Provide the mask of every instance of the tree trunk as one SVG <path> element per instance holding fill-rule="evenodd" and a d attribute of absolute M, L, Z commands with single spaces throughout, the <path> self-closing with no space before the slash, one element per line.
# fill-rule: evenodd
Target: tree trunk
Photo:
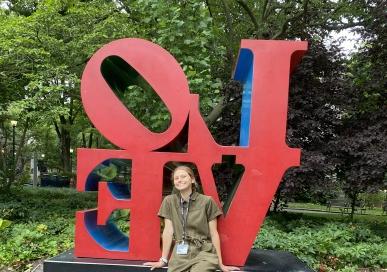
<path fill-rule="evenodd" d="M 281 196 L 282 186 L 280 185 L 277 190 L 276 194 L 275 195 L 275 200 L 273 208 L 273 212 L 277 212 L 278 210 L 281 198 Z"/>
<path fill-rule="evenodd" d="M 358 192 L 354 192 L 350 195 L 351 201 L 351 207 L 350 220 L 353 221 L 354 215 L 355 210 L 358 196 Z"/>
<path fill-rule="evenodd" d="M 278 209 L 280 201 L 280 195 L 277 195 L 275 199 L 274 205 L 273 208 L 273 212 L 278 212 Z"/>
<path fill-rule="evenodd" d="M 84 132 L 82 132 L 81 136 L 82 134 L 82 147 L 85 148 L 86 146 L 86 137 Z"/>
<path fill-rule="evenodd" d="M 17 178 L 17 167 L 19 160 L 20 162 L 20 157 L 22 153 L 22 150 L 24 146 L 29 124 L 29 118 L 27 118 L 24 123 L 22 129 L 22 133 L 20 137 L 19 144 L 17 145 L 17 149 L 13 150 L 13 147 L 12 149 L 12 153 L 15 152 L 15 154 L 11 154 L 12 158 L 12 163 L 9 164 L 8 172 L 9 174 L 9 181 L 6 186 L 4 190 L 9 191 L 12 185 L 15 181 Z M 16 144 L 16 139 L 14 139 L 14 140 Z M 21 167 L 22 170 L 25 167 Z M 24 165 L 24 163 L 21 164 Z"/>
<path fill-rule="evenodd" d="M 67 120 L 62 116 L 60 116 L 60 127 L 56 121 L 54 122 L 55 128 L 60 144 L 60 159 L 62 171 L 65 173 L 67 173 L 71 172 L 71 156 L 70 152 L 71 142 L 71 138 L 70 131 L 66 128 L 67 122 Z"/>
<path fill-rule="evenodd" d="M 90 132 L 89 136 L 88 147 L 89 148 L 91 148 L 93 143 L 93 132 Z"/>
<path fill-rule="evenodd" d="M 62 127 L 61 136 L 61 159 L 63 171 L 64 173 L 68 173 L 71 172 L 71 168 L 70 170 L 71 165 L 70 160 L 71 160 L 71 156 L 70 152 L 71 140 L 70 133 L 67 129 L 63 129 Z"/>

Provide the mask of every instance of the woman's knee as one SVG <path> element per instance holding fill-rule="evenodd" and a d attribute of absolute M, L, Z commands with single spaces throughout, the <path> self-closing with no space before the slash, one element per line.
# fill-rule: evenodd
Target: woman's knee
<path fill-rule="evenodd" d="M 214 265 L 208 262 L 199 262 L 191 267 L 190 272 L 214 272 L 216 271 L 216 267 L 212 266 Z"/>

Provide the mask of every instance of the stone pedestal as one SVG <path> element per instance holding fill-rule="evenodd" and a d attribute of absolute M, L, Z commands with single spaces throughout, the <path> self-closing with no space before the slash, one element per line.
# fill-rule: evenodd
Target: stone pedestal
<path fill-rule="evenodd" d="M 44 272 L 91 272 L 126 272 L 149 271 L 149 267 L 143 266 L 141 261 L 110 260 L 106 259 L 80 258 L 74 257 L 72 249 L 70 250 L 50 259 L 46 260 L 44 263 Z M 291 253 L 282 251 L 253 249 L 250 253 L 245 265 L 241 270 L 246 272 L 250 271 L 269 272 L 314 272 Z M 162 271 L 166 272 L 167 268 L 164 268 L 153 271 Z"/>

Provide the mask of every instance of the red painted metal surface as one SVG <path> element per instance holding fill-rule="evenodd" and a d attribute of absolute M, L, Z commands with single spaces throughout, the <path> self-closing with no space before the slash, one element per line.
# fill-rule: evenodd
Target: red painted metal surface
<path fill-rule="evenodd" d="M 87 65 L 82 78 L 81 93 L 85 111 L 97 129 L 107 138 L 124 150 L 78 149 L 77 178 L 77 190 L 82 191 L 86 190 L 86 181 L 89 174 L 100 162 L 112 158 L 132 159 L 131 199 L 116 199 L 110 192 L 106 183 L 100 182 L 97 215 L 97 223 L 103 227 L 112 210 L 129 208 L 131 212 L 129 247 L 127 251 L 106 249 L 102 246 L 90 232 L 85 223 L 85 212 L 78 212 L 75 239 L 75 254 L 79 257 L 88 257 L 135 260 L 157 260 L 160 256 L 160 221 L 156 215 L 162 200 L 163 168 L 166 163 L 172 161 L 191 162 L 196 164 L 205 195 L 211 195 L 220 206 L 220 203 L 211 169 L 214 164 L 221 163 L 222 155 L 236 155 L 236 163 L 245 166 L 245 171 L 227 214 L 219 218 L 219 231 L 221 239 L 223 258 L 226 264 L 243 266 L 275 192 L 284 173 L 289 167 L 299 165 L 300 150 L 290 148 L 285 144 L 289 75 L 307 48 L 307 42 L 243 40 L 241 47 L 251 50 L 253 54 L 253 71 L 250 139 L 248 147 L 230 146 L 221 146 L 215 142 L 199 112 L 198 96 L 189 93 L 187 80 L 181 68 L 172 56 L 159 46 L 140 39 L 122 39 L 106 45 L 93 56 Z M 112 54 L 122 58 L 142 75 L 147 80 L 169 109 L 172 119 L 170 127 L 164 133 L 153 133 L 143 126 L 122 104 L 110 89 L 100 73 L 101 62 Z M 179 133 L 187 121 L 189 122 L 188 149 L 186 153 L 160 152 L 156 151 L 171 142 Z"/>

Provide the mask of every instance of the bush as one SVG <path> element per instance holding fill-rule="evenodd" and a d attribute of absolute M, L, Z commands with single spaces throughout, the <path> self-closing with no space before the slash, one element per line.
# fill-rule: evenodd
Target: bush
<path fill-rule="evenodd" d="M 0 214 L 3 219 L 14 220 L 18 220 L 26 218 L 28 214 L 28 210 L 27 207 L 23 206 L 23 204 L 19 202 L 11 202 L 9 203 L 0 203 Z"/>
<path fill-rule="evenodd" d="M 0 196 L 0 270 L 6 266 L 10 266 L 19 271 L 24 271 L 30 262 L 39 259 L 53 256 L 73 247 L 75 211 L 96 207 L 96 193 L 77 193 L 74 189 L 60 188 L 22 188 L 9 194 Z M 312 218 L 299 214 L 286 214 L 273 215 L 266 219 L 255 242 L 254 247 L 290 251 L 310 266 L 321 271 L 335 271 L 346 272 L 355 271 L 357 267 L 364 267 L 375 268 L 387 266 L 387 231 L 385 221 L 378 223 L 352 223 L 324 218 Z M 126 221 L 131 214 L 126 210 L 125 211 L 115 212 L 111 219 L 116 221 L 121 229 L 126 232 L 129 226 Z"/>
<path fill-rule="evenodd" d="M 386 195 L 384 192 L 380 191 L 379 193 L 364 193 L 360 194 L 360 198 L 363 199 L 364 199 L 366 206 L 371 208 L 375 207 L 382 208 L 382 204 L 385 199 Z"/>
<path fill-rule="evenodd" d="M 29 261 L 41 258 L 47 256 L 53 256 L 72 247 L 73 245 L 73 237 L 74 223 L 72 220 L 68 220 L 61 218 L 49 218 L 45 224 L 41 223 L 14 224 L 11 228 L 7 228 L 0 233 L 0 264 L 11 264 L 16 268 L 23 268 Z"/>
<path fill-rule="evenodd" d="M 372 268 L 387 267 L 387 255 L 386 238 L 378 235 L 374 232 L 369 224 L 359 223 L 348 223 L 317 220 L 306 220 L 302 218 L 298 218 L 284 222 L 283 218 L 267 218 L 254 244 L 254 247 L 269 249 L 285 250 L 291 252 L 311 267 L 323 271 L 353 271 L 357 267 L 368 267 Z"/>
<path fill-rule="evenodd" d="M 75 216 L 75 211 L 96 207 L 96 193 L 77 193 L 74 189 L 56 188 L 22 188 L 5 195 L 0 195 L 0 219 L 7 223 L 0 230 L 0 270 L 6 266 L 10 266 L 19 271 L 25 271 L 31 261 L 47 257 L 54 256 L 73 247 Z"/>

